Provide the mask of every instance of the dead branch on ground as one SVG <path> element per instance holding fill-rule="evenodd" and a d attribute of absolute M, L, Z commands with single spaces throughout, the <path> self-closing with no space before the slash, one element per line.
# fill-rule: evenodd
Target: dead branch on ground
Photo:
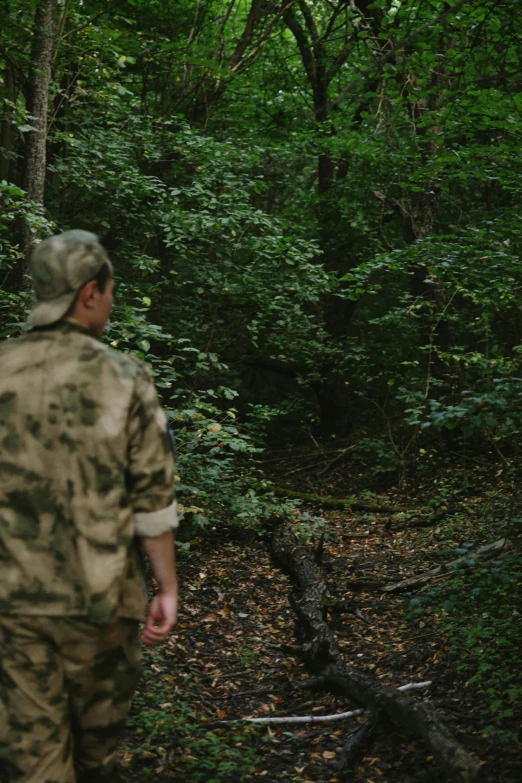
<path fill-rule="evenodd" d="M 221 725 L 232 723 L 253 723 L 261 725 L 276 724 L 305 723 L 330 722 L 354 717 L 363 714 L 364 710 L 357 709 L 350 711 L 326 715 L 288 716 L 265 717 L 259 718 L 246 718 L 225 720 L 214 722 Z M 431 681 L 416 683 L 409 683 L 398 688 L 396 690 L 402 692 L 427 688 L 432 684 Z M 207 729 L 210 724 L 206 724 Z"/>
<path fill-rule="evenodd" d="M 482 547 L 474 551 L 470 550 L 467 554 L 447 563 L 436 567 L 428 571 L 382 588 L 385 593 L 397 593 L 405 591 L 412 587 L 416 587 L 425 583 L 435 578 L 443 576 L 450 577 L 455 569 L 468 560 L 477 560 L 497 556 L 509 549 L 511 545 L 508 539 L 502 538 L 492 543 Z"/>
<path fill-rule="evenodd" d="M 367 709 L 380 711 L 389 715 L 393 721 L 401 725 L 411 734 L 423 739 L 436 759 L 445 770 L 446 780 L 467 783 L 476 779 L 479 769 L 478 764 L 453 737 L 432 706 L 414 701 L 396 690 L 382 685 L 371 676 L 346 667 L 342 654 L 335 637 L 323 615 L 323 609 L 326 586 L 321 569 L 304 547 L 300 546 L 289 523 L 281 523 L 275 527 L 272 542 L 272 554 L 277 565 L 292 577 L 300 593 L 299 599 L 294 599 L 293 604 L 299 620 L 303 636 L 301 653 L 310 671 L 324 680 L 324 687 L 331 692 L 348 698 Z"/>

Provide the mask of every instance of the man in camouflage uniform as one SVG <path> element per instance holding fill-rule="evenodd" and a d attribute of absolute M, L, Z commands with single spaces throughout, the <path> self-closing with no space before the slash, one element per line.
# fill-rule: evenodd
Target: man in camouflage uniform
<path fill-rule="evenodd" d="M 164 641 L 177 619 L 177 587 L 172 530 L 178 525 L 173 497 L 174 465 L 166 420 L 159 406 L 150 372 L 136 360 L 98 342 L 112 307 L 112 266 L 95 235 L 82 231 L 73 231 L 44 240 L 33 253 L 32 270 L 37 300 L 28 320 L 31 330 L 0 348 L 0 769 L 21 783 L 99 783 L 114 779 L 111 770 L 118 732 L 122 727 L 140 671 L 139 623 L 147 616 L 141 640 L 151 646 Z M 142 550 L 149 557 L 159 591 L 148 606 L 141 561 Z"/>

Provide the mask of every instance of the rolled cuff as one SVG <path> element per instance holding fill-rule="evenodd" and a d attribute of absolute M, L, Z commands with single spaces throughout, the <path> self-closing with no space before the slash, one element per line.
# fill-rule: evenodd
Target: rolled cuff
<path fill-rule="evenodd" d="M 135 522 L 135 531 L 136 535 L 146 537 L 156 537 L 172 529 L 177 529 L 179 522 L 177 512 L 177 503 L 174 502 L 166 508 L 153 512 L 138 512 L 134 514 Z"/>

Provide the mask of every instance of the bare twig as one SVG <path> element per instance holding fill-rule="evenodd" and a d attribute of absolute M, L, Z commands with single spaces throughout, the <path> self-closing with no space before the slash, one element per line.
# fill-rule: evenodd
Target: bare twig
<path fill-rule="evenodd" d="M 363 709 L 357 709 L 351 711 L 329 715 L 319 716 L 310 715 L 306 716 L 293 716 L 262 718 L 246 718 L 216 722 L 217 725 L 242 722 L 255 723 L 261 725 L 276 724 L 299 723 L 310 723 L 329 722 L 354 717 L 364 713 Z M 398 687 L 397 690 L 402 692 L 427 688 L 433 683 L 430 681 L 426 681 L 419 683 L 411 683 Z M 205 727 L 208 728 L 208 723 Z"/>
<path fill-rule="evenodd" d="M 336 458 L 331 461 L 323 468 L 318 472 L 317 476 L 321 477 L 331 470 L 335 466 L 344 460 L 347 456 L 358 444 L 353 444 L 353 445 L 343 450 Z"/>
<path fill-rule="evenodd" d="M 432 355 L 433 357 L 434 337 L 437 329 L 446 312 L 450 306 L 454 298 L 461 288 L 457 287 L 437 319 L 431 330 L 430 335 L 428 359 L 428 370 L 424 399 L 427 399 L 429 394 L 431 379 L 431 369 L 433 362 Z"/>

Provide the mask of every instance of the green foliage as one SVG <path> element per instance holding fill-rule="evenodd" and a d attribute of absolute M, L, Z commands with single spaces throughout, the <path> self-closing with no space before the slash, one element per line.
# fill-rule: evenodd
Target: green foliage
<path fill-rule="evenodd" d="M 473 559 L 474 543 L 466 543 L 454 551 L 456 556 L 469 555 L 455 574 L 443 585 L 430 589 L 428 593 L 409 599 L 407 615 L 410 621 L 426 620 L 435 624 L 438 633 L 444 635 L 449 657 L 457 670 L 480 700 L 484 722 L 481 732 L 486 735 L 494 733 L 501 742 L 509 743 L 513 742 L 512 716 L 522 705 L 522 679 L 518 663 L 522 641 L 522 630 L 518 619 L 522 596 L 522 559 L 517 555 L 509 555 L 485 564 Z"/>
<path fill-rule="evenodd" d="M 50 127 L 46 207 L 57 227 L 84 226 L 98 231 L 106 241 L 124 284 L 111 341 L 144 357 L 153 367 L 183 444 L 198 443 L 183 469 L 208 500 L 221 481 L 230 482 L 236 461 L 231 452 L 254 455 L 261 442 L 243 416 L 248 404 L 286 411 L 307 430 L 321 422 L 314 395 L 320 396 L 326 375 L 361 430 L 359 456 L 376 472 L 400 471 L 433 430 L 452 431 L 458 438 L 510 442 L 519 429 L 517 356 L 520 264 L 518 141 L 520 101 L 512 82 L 518 71 L 518 57 L 504 29 L 519 20 L 488 2 L 439 19 L 443 7 L 374 4 L 362 28 L 354 5 L 342 23 L 345 39 L 363 42 L 346 61 L 329 3 L 314 3 L 313 21 L 325 37 L 323 55 L 332 72 L 328 100 L 350 87 L 352 99 L 340 102 L 331 127 L 311 116 L 306 100 L 312 86 L 295 35 L 279 21 L 261 47 L 248 40 L 244 52 L 256 52 L 251 61 L 230 61 L 250 4 L 240 2 L 232 20 L 216 2 L 195 13 L 185 3 L 176 8 L 175 23 L 159 2 L 145 1 L 107 11 L 94 2 L 64 8 L 56 51 Z M 4 185 L 2 192 L 5 219 L 0 224 L 0 241 L 8 275 L 0 305 L 5 336 L 12 333 L 27 306 L 11 275 L 17 259 L 17 222 L 28 219 L 44 233 L 52 229 L 14 184 Z M 4 37 L 14 43 L 4 64 L 29 72 L 33 4 L 9 5 Z M 20 181 L 24 134 L 30 121 L 21 91 L 10 91 L 7 75 L 2 88 L 3 118 L 18 134 L 6 152 L 14 181 Z M 236 394 L 241 426 L 228 420 L 221 436 L 210 442 L 208 427 L 222 423 L 227 407 L 220 387 Z M 398 46 L 414 31 L 407 55 L 371 71 L 383 48 Z M 294 378 L 291 384 L 260 369 L 261 382 L 251 383 L 252 368 L 269 365 Z M 330 179 L 315 190 L 320 160 L 331 167 Z M 269 10 L 254 22 L 254 37 L 271 21 Z M 296 22 L 306 31 L 304 7 L 296 11 Z M 172 342 L 162 338 L 149 324 L 157 323 Z M 339 318 L 335 313 L 345 306 L 355 314 Z M 200 352 L 220 360 L 195 361 Z"/>
<path fill-rule="evenodd" d="M 374 475 L 384 474 L 396 472 L 400 465 L 401 459 L 388 440 L 383 438 L 361 438 L 354 449 L 354 456 L 360 460 L 370 471 Z"/>
<path fill-rule="evenodd" d="M 239 416 L 235 404 L 238 394 L 236 390 L 222 384 L 221 379 L 227 377 L 228 368 L 215 353 L 199 351 L 188 338 L 175 338 L 160 326 L 150 322 L 150 313 L 156 294 L 149 285 L 150 297 L 142 296 L 138 287 L 119 282 L 117 303 L 104 338 L 115 348 L 132 353 L 151 367 L 176 444 L 178 510 L 183 523 L 178 539 L 185 545 L 200 534 L 209 526 L 239 526 L 246 529 L 259 530 L 274 514 L 285 515 L 292 513 L 296 503 L 285 501 L 259 489 L 255 458 L 263 449 L 267 426 L 271 419 L 280 415 L 281 410 L 257 405 L 244 420 Z M 203 378 L 215 388 L 197 386 Z"/>
<path fill-rule="evenodd" d="M 14 229 L 23 220 L 27 221 L 31 229 L 41 238 L 51 234 L 55 226 L 44 213 L 42 207 L 27 199 L 22 189 L 3 180 L 0 184 L 0 267 L 4 273 L 3 287 L 6 283 L 5 275 L 13 270 L 19 257 L 19 252 L 16 242 L 12 241 L 14 237 Z"/>
<path fill-rule="evenodd" d="M 255 730 L 252 726 L 224 728 L 217 730 L 206 730 L 207 717 L 196 713 L 177 695 L 173 699 L 162 681 L 162 675 L 168 676 L 162 657 L 156 652 L 146 651 L 146 662 L 154 665 L 154 674 L 146 677 L 139 693 L 134 697 L 131 715 L 127 722 L 127 728 L 132 735 L 131 752 L 133 766 L 140 769 L 140 780 L 153 780 L 166 762 L 188 783 L 226 783 L 244 779 L 254 771 L 255 752 L 253 745 Z"/>
<path fill-rule="evenodd" d="M 514 453 L 520 425 L 518 397 L 521 279 L 519 63 L 515 41 L 521 24 L 512 4 L 467 4 L 454 16 L 442 2 L 419 7 L 411 1 L 335 10 L 329 2 L 303 2 L 280 18 L 271 4 L 236 3 L 230 14 L 222 3 L 176 4 L 175 14 L 155 0 L 137 0 L 112 9 L 91 0 L 61 7 L 51 86 L 45 210 L 27 202 L 19 187 L 24 171 L 24 138 L 32 123 L 20 85 L 31 78 L 31 34 L 36 4 L 8 2 L 0 42 L 0 156 L 9 163 L 9 183 L 1 184 L 0 257 L 4 277 L 0 299 L 1 337 L 14 333 L 28 305 L 15 273 L 20 220 L 44 234 L 61 228 L 84 227 L 99 232 L 114 261 L 121 285 L 109 341 L 151 363 L 178 435 L 185 485 L 198 490 L 187 505 L 207 509 L 211 497 L 225 515 L 220 485 L 232 486 L 265 437 L 261 416 L 246 416 L 247 410 L 277 410 L 293 438 L 351 427 L 359 437 L 358 456 L 376 473 L 403 475 L 408 463 L 431 439 L 452 437 L 455 444 L 487 442 Z M 242 477 L 235 516 L 251 522 L 259 509 Z M 321 37 L 321 54 L 308 44 L 314 28 Z"/>
<path fill-rule="evenodd" d="M 41 207 L 28 200 L 22 190 L 4 180 L 0 185 L 0 339 L 4 339 L 18 334 L 30 304 L 30 297 L 27 292 L 18 290 L 15 284 L 17 264 L 20 258 L 20 253 L 15 228 L 20 228 L 22 221 L 26 222 L 40 239 L 52 233 L 54 225 L 44 213 Z"/>
<path fill-rule="evenodd" d="M 368 335 L 364 350 L 355 344 L 345 358 L 348 367 L 357 365 L 357 373 L 351 384 L 364 383 L 364 392 L 358 392 L 364 399 L 376 395 L 395 416 L 399 413 L 405 425 L 424 431 L 430 428 L 454 430 L 465 438 L 480 436 L 500 442 L 519 437 L 518 347 L 502 328 L 506 318 L 517 318 L 522 292 L 521 266 L 517 249 L 520 242 L 518 229 L 502 218 L 478 228 L 469 228 L 447 236 L 434 236 L 389 254 L 378 256 L 344 276 L 346 295 L 359 301 L 358 319 Z M 421 269 L 423 285 L 434 292 L 429 300 L 407 291 L 410 281 Z M 408 353 L 404 353 L 405 339 L 410 343 Z"/>

